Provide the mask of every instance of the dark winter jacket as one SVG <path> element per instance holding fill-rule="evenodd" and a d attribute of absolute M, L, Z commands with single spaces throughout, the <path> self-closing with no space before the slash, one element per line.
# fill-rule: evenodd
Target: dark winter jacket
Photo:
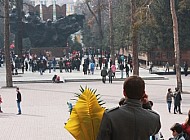
<path fill-rule="evenodd" d="M 157 113 L 151 110 L 147 109 L 143 109 L 140 101 L 131 99 L 126 100 L 126 104 L 111 110 L 105 111 L 102 119 L 97 140 L 144 140 L 148 140 L 150 136 L 154 135 L 159 132 L 160 128 L 161 128 L 160 117 Z"/>
<path fill-rule="evenodd" d="M 104 77 L 108 75 L 106 68 L 103 68 L 103 70 L 101 70 L 101 76 Z"/>
<path fill-rule="evenodd" d="M 18 90 L 17 95 L 17 101 L 20 102 L 21 102 L 21 94 Z"/>

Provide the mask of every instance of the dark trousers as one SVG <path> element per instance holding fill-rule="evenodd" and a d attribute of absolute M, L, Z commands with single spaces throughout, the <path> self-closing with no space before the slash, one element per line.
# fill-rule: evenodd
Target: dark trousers
<path fill-rule="evenodd" d="M 109 76 L 109 83 L 112 83 L 112 76 Z"/>
<path fill-rule="evenodd" d="M 102 82 L 105 83 L 106 81 L 106 76 L 102 76 Z"/>
<path fill-rule="evenodd" d="M 187 70 L 184 70 L 184 71 L 185 76 L 189 75 L 188 74 Z"/>
<path fill-rule="evenodd" d="M 177 112 L 181 113 L 181 107 L 180 106 L 182 105 L 174 105 L 174 113 L 178 113 Z"/>

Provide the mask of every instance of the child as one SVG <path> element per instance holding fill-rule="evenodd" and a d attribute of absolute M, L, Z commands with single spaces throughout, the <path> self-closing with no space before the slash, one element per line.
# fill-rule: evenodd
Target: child
<path fill-rule="evenodd" d="M 73 107 L 72 103 L 68 102 L 67 101 L 67 106 L 68 104 L 70 114 L 71 114 Z"/>
<path fill-rule="evenodd" d="M 3 113 L 2 109 L 1 111 L 1 107 L 2 99 L 0 94 L 0 113 Z"/>
<path fill-rule="evenodd" d="M 172 132 L 173 138 L 168 139 L 170 140 L 185 140 L 185 139 L 183 135 L 182 125 L 178 123 L 175 123 L 170 129 Z"/>
<path fill-rule="evenodd" d="M 55 83 L 59 83 L 60 81 L 60 76 L 56 75 L 54 75 L 52 79 L 52 82 Z"/>
<path fill-rule="evenodd" d="M 57 75 L 56 79 L 55 80 L 56 83 L 59 83 L 60 81 L 60 76 Z"/>
<path fill-rule="evenodd" d="M 58 75 L 54 75 L 52 79 L 52 82 L 55 83 L 57 76 Z"/>

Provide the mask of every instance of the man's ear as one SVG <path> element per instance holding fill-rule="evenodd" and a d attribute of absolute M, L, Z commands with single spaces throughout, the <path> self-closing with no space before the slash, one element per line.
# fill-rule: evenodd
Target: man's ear
<path fill-rule="evenodd" d="M 123 94 L 126 98 L 126 93 L 123 89 Z"/>

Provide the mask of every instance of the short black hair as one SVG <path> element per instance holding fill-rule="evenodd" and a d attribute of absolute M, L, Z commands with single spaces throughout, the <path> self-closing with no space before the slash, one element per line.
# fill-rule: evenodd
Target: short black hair
<path fill-rule="evenodd" d="M 123 86 L 124 92 L 125 92 L 127 97 L 130 99 L 136 99 L 140 100 L 143 96 L 145 91 L 145 83 L 143 79 L 141 77 L 137 76 L 131 76 L 127 78 L 124 82 Z"/>
<path fill-rule="evenodd" d="M 178 134 L 182 133 L 183 129 L 182 130 L 182 125 L 178 123 L 176 123 L 169 129 L 173 131 L 175 130 Z"/>

